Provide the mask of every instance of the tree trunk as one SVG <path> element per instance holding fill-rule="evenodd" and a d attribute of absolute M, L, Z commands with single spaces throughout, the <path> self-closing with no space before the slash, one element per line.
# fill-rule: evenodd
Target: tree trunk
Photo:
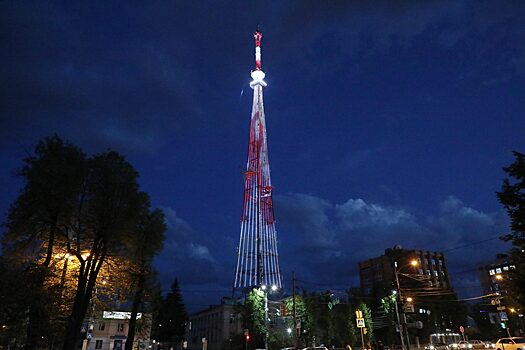
<path fill-rule="evenodd" d="M 125 345 L 125 350 L 132 350 L 135 337 L 136 319 L 140 305 L 142 301 L 142 297 L 144 286 L 144 278 L 142 274 L 139 278 L 138 285 L 134 296 L 131 314 L 129 324 L 128 334 Z"/>
<path fill-rule="evenodd" d="M 102 252 L 100 258 L 89 262 L 84 272 L 80 275 L 72 311 L 69 317 L 64 341 L 63 350 L 76 350 L 79 345 L 81 327 L 89 306 L 98 274 L 106 256 L 106 248 L 102 248 Z"/>

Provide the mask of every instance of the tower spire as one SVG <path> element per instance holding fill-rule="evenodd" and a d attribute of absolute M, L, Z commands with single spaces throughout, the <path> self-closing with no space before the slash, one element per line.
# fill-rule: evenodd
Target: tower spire
<path fill-rule="evenodd" d="M 265 116 L 263 102 L 263 87 L 268 86 L 264 80 L 265 74 L 261 69 L 261 50 L 260 46 L 262 35 L 258 28 L 254 34 L 255 42 L 255 53 L 256 69 L 251 72 L 252 81 L 249 86 L 254 90 L 248 149 L 248 159 L 244 176 L 244 199 L 238 248 L 237 253 L 237 262 L 233 289 L 245 289 L 264 285 L 282 287 L 278 258 L 275 224 L 272 195 L 273 188 L 271 184 L 266 132 Z"/>

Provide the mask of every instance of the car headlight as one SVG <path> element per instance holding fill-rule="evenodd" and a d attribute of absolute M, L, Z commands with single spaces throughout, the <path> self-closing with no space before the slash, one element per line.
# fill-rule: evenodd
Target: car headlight
<path fill-rule="evenodd" d="M 472 344 L 468 344 L 467 346 L 468 348 L 472 348 L 474 346 Z"/>

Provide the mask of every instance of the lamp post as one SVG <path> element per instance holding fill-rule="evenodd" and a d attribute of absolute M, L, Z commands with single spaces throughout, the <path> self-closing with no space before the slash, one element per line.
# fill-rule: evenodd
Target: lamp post
<path fill-rule="evenodd" d="M 401 319 L 399 312 L 398 303 L 399 302 L 403 305 L 401 290 L 400 285 L 399 278 L 398 274 L 402 268 L 409 266 L 413 266 L 414 267 L 418 265 L 418 260 L 411 260 L 410 263 L 398 269 L 397 266 L 397 261 L 394 262 L 394 271 L 396 286 L 396 298 L 395 307 L 398 324 L 401 343 L 403 350 L 405 349 L 404 334 L 405 329 L 407 340 L 407 345 L 410 350 L 410 340 L 408 332 L 408 329 L 405 328 L 404 324 L 402 324 Z M 404 319 L 405 323 L 406 323 L 406 318 Z"/>
<path fill-rule="evenodd" d="M 265 327 L 265 349 L 268 350 L 268 340 L 269 336 L 268 321 L 268 289 L 266 285 L 262 285 L 261 288 L 264 294 L 265 299 L 264 297 L 265 305 L 264 303 L 265 315 L 264 323 Z M 279 288 L 275 285 L 272 285 L 270 289 L 273 293 L 274 292 Z"/>

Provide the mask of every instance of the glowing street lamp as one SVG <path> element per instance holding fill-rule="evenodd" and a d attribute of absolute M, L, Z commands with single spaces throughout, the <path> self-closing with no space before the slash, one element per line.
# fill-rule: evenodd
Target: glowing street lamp
<path fill-rule="evenodd" d="M 496 274 L 495 277 L 496 280 L 503 280 L 503 276 L 499 274 Z"/>

